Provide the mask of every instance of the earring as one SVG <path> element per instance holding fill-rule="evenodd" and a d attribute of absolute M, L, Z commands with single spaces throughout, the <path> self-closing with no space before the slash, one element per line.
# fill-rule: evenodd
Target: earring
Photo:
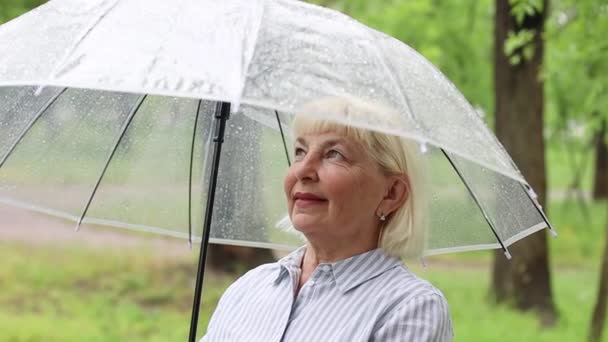
<path fill-rule="evenodd" d="M 381 214 L 380 219 L 379 217 L 380 221 L 385 221 L 386 219 L 386 218 L 385 214 Z"/>

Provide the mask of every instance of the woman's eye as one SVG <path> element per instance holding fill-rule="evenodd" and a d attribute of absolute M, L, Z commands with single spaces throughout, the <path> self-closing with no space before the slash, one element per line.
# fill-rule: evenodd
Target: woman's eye
<path fill-rule="evenodd" d="M 301 157 L 305 156 L 306 153 L 304 149 L 297 147 L 296 147 L 294 151 L 294 155 L 297 157 Z"/>
<path fill-rule="evenodd" d="M 343 160 L 344 158 L 343 154 L 336 150 L 330 150 L 326 153 L 326 157 L 333 159 L 336 159 Z"/>

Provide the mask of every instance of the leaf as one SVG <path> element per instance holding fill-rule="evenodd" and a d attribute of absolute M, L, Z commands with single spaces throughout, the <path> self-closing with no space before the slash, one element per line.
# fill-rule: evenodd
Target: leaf
<path fill-rule="evenodd" d="M 526 15 L 527 16 L 531 17 L 543 11 L 543 0 L 508 0 L 511 8 L 511 14 L 516 20 L 516 22 L 520 27 L 525 19 Z"/>
<path fill-rule="evenodd" d="M 512 65 L 516 65 L 522 62 L 522 58 L 527 61 L 531 59 L 534 55 L 533 42 L 535 31 L 531 30 L 524 29 L 516 32 L 510 31 L 505 41 L 503 50 L 505 54 L 509 59 Z"/>

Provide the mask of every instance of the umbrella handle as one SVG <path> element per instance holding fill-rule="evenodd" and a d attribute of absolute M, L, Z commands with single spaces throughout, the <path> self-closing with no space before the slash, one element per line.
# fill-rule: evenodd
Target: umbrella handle
<path fill-rule="evenodd" d="M 203 230 L 195 287 L 190 328 L 189 342 L 196 342 L 196 335 L 201 298 L 206 259 L 209 242 L 215 193 L 222 145 L 224 139 L 226 123 L 229 117 L 230 111 L 230 103 L 222 102 L 217 102 L 214 115 L 215 121 L 215 136 L 213 140 L 215 144 L 213 153 L 212 164 L 204 222 Z"/>

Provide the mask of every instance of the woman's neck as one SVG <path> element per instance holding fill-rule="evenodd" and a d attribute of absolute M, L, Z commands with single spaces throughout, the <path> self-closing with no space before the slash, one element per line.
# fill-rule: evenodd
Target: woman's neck
<path fill-rule="evenodd" d="M 298 291 L 310 277 L 319 264 L 326 263 L 332 263 L 349 258 L 353 256 L 358 255 L 377 248 L 379 243 L 375 239 L 360 240 L 360 243 L 355 243 L 348 239 L 341 240 L 342 243 L 338 243 L 339 240 L 335 239 L 332 241 L 318 241 L 314 239 L 309 239 L 306 248 L 302 261 L 300 278 Z"/>
<path fill-rule="evenodd" d="M 376 241 L 364 244 L 354 245 L 338 246 L 334 244 L 329 246 L 321 246 L 312 241 L 308 241 L 305 254 L 303 260 L 303 265 L 313 266 L 313 269 L 320 264 L 325 263 L 332 263 L 347 259 L 353 256 L 358 255 L 377 248 L 378 246 Z"/>

